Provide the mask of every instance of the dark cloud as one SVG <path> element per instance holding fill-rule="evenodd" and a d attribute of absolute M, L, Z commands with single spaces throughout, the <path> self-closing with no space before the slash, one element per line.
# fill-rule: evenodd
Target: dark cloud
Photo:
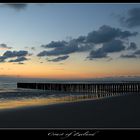
<path fill-rule="evenodd" d="M 20 62 L 28 60 L 26 57 L 20 57 L 19 58 L 12 60 L 7 61 L 9 62 Z"/>
<path fill-rule="evenodd" d="M 107 54 L 110 53 L 119 52 L 125 50 L 125 46 L 124 46 L 122 41 L 120 40 L 113 40 L 110 42 L 104 43 L 103 46 L 95 51 L 91 51 L 88 57 L 86 58 L 89 58 L 91 60 L 94 58 L 103 58 L 107 57 Z"/>
<path fill-rule="evenodd" d="M 40 52 L 37 56 L 41 57 L 46 56 L 55 56 L 68 54 L 76 52 L 78 49 L 76 46 L 64 46 L 66 47 L 56 48 L 54 50 L 48 51 L 44 51 Z"/>
<path fill-rule="evenodd" d="M 50 43 L 45 45 L 41 45 L 41 47 L 45 49 L 50 49 L 48 50 L 44 50 L 36 55 L 39 57 L 51 56 L 68 55 L 72 53 L 89 52 L 90 52 L 88 57 L 86 57 L 90 59 L 95 58 L 103 58 L 107 57 L 108 53 L 119 52 L 120 52 L 126 49 L 127 47 L 123 44 L 126 44 L 126 41 L 129 41 L 129 37 L 135 36 L 139 33 L 135 32 L 131 32 L 126 30 L 124 31 L 118 28 L 114 28 L 110 26 L 106 25 L 102 25 L 97 31 L 93 31 L 91 32 L 86 36 L 79 36 L 78 38 L 72 39 L 68 41 L 63 41 L 65 40 L 59 41 L 53 41 Z M 129 47 L 127 48 L 130 50 L 135 50 L 137 47 L 135 43 L 133 42 L 131 42 Z M 98 44 L 103 46 L 100 48 L 95 50 L 95 49 Z"/>
<path fill-rule="evenodd" d="M 41 45 L 42 48 L 50 48 L 54 50 L 47 51 L 45 50 L 39 53 L 37 56 L 41 57 L 46 56 L 50 56 L 65 55 L 76 52 L 83 52 L 92 50 L 95 46 L 95 44 L 106 43 L 112 41 L 116 38 L 124 39 L 133 36 L 135 36 L 139 33 L 135 32 L 132 33 L 128 31 L 120 31 L 122 30 L 118 28 L 114 28 L 107 25 L 104 25 L 100 27 L 99 30 L 95 31 L 94 31 L 90 33 L 86 36 L 81 36 L 75 39 L 70 39 L 72 40 L 65 42 L 67 41 L 53 41 L 50 43 L 45 45 Z"/>
<path fill-rule="evenodd" d="M 12 49 L 12 47 L 7 46 L 7 45 L 3 43 L 1 44 L 0 45 L 0 49 Z"/>
<path fill-rule="evenodd" d="M 5 60 L 6 58 L 2 56 L 0 56 L 0 63 L 5 62 Z"/>
<path fill-rule="evenodd" d="M 15 57 L 20 57 L 28 55 L 28 51 L 21 50 L 19 51 L 6 51 L 3 55 L 3 56 L 8 58 Z"/>
<path fill-rule="evenodd" d="M 134 9 L 130 9 L 127 14 L 127 16 L 124 16 L 120 18 L 120 21 L 122 25 L 130 28 L 135 27 L 136 27 L 140 26 L 140 8 L 132 8 Z"/>
<path fill-rule="evenodd" d="M 53 42 L 52 44 L 52 42 L 49 44 L 45 46 L 44 45 L 41 47 L 50 48 L 54 48 L 53 50 L 47 51 L 46 50 L 39 53 L 37 56 L 41 57 L 46 56 L 52 56 L 65 55 L 77 52 L 84 52 L 92 49 L 94 46 L 93 44 L 87 45 L 89 44 L 79 44 L 74 40 L 70 41 L 69 43 L 65 43 L 58 41 L 60 42 Z"/>
<path fill-rule="evenodd" d="M 126 49 L 131 50 L 136 50 L 137 48 L 137 46 L 135 42 L 131 42 L 129 47 Z"/>
<path fill-rule="evenodd" d="M 27 4 L 3 4 L 2 6 L 8 7 L 16 10 L 21 10 L 26 8 L 27 6 Z"/>
<path fill-rule="evenodd" d="M 140 50 L 137 50 L 131 54 L 130 54 L 123 55 L 123 54 L 119 57 L 124 58 L 139 58 L 140 56 Z"/>
<path fill-rule="evenodd" d="M 124 58 L 140 58 L 140 50 L 138 50 L 135 49 L 137 49 L 136 44 L 133 42 L 131 42 L 130 46 L 129 46 L 131 50 L 135 50 L 137 51 L 133 52 L 132 54 L 124 54 L 126 55 L 123 54 L 119 57 Z"/>
<path fill-rule="evenodd" d="M 84 43 L 86 40 L 86 36 L 81 36 L 77 38 L 76 41 L 78 43 Z"/>
<path fill-rule="evenodd" d="M 128 31 L 120 31 L 122 30 L 118 28 L 114 28 L 107 25 L 104 25 L 100 27 L 99 30 L 90 32 L 87 36 L 86 40 L 88 41 L 86 42 L 92 42 L 96 44 L 108 42 L 116 38 L 118 38 L 122 39 L 127 38 L 133 36 L 135 36 L 139 33 L 135 32 L 132 33 Z"/>
<path fill-rule="evenodd" d="M 117 37 L 120 37 L 122 39 L 128 38 L 129 37 L 138 35 L 138 32 L 134 32 L 132 33 L 128 31 L 120 31 L 120 35 Z"/>
<path fill-rule="evenodd" d="M 106 58 L 107 57 L 107 53 L 102 50 L 103 49 L 99 49 L 95 51 L 94 50 L 90 52 L 89 56 L 87 58 L 91 60 L 93 60 L 93 58 Z"/>
<path fill-rule="evenodd" d="M 138 50 L 133 53 L 136 55 L 140 55 L 140 50 Z"/>
<path fill-rule="evenodd" d="M 37 56 L 42 57 L 47 56 L 47 52 L 49 51 L 43 51 L 38 54 L 37 55 Z"/>
<path fill-rule="evenodd" d="M 58 62 L 68 59 L 70 57 L 67 55 L 65 56 L 63 56 L 52 59 L 48 60 L 49 61 L 54 62 Z"/>
<path fill-rule="evenodd" d="M 65 41 L 52 41 L 52 42 L 46 45 L 41 45 L 41 47 L 46 48 L 57 48 L 61 47 L 61 48 L 66 46 L 68 43 Z"/>
<path fill-rule="evenodd" d="M 95 45 L 93 44 L 87 44 L 83 45 L 79 45 L 81 46 L 79 47 L 77 52 L 86 52 L 91 50 L 95 48 Z"/>
<path fill-rule="evenodd" d="M 48 51 L 44 51 L 40 52 L 37 56 L 41 56 L 39 57 L 46 56 L 51 56 L 64 55 L 76 52 L 77 50 L 78 52 L 78 47 L 77 43 L 73 42 L 68 42 L 70 43 L 63 41 L 60 41 L 56 42 L 52 42 L 45 46 L 44 44 L 42 47 L 47 48 L 55 48 L 52 50 Z"/>
<path fill-rule="evenodd" d="M 110 42 L 104 43 L 102 48 L 100 48 L 101 50 L 107 53 L 115 52 L 119 52 L 123 50 L 125 50 L 125 46 L 123 45 L 123 41 L 119 40 L 113 40 Z"/>
<path fill-rule="evenodd" d="M 19 51 L 7 51 L 1 56 L 0 57 L 0 62 L 5 62 L 6 59 L 18 57 L 14 60 L 10 60 L 9 62 L 18 62 L 27 60 L 28 59 L 24 57 L 28 55 L 29 55 L 28 51 L 21 50 Z"/>
<path fill-rule="evenodd" d="M 133 54 L 127 55 L 129 54 L 123 55 L 123 54 L 119 57 L 124 58 L 137 58 L 137 56 Z"/>
<path fill-rule="evenodd" d="M 72 44 L 76 46 L 77 46 L 79 42 L 80 44 L 84 42 L 85 41 L 85 37 L 83 36 L 81 36 L 76 39 L 72 39 L 69 41 L 68 42 L 64 41 L 53 41 L 50 43 L 46 45 L 41 45 L 41 47 L 46 48 L 62 48 L 67 46 L 71 46 Z"/>

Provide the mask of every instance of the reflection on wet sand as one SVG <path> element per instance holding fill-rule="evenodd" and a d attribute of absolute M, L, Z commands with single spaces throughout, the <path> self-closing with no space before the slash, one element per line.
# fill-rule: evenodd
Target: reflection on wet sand
<path fill-rule="evenodd" d="M 26 107 L 33 106 L 48 105 L 60 103 L 64 103 L 73 102 L 80 101 L 88 99 L 97 99 L 97 97 L 92 97 L 88 95 L 76 95 L 78 96 L 73 95 L 73 96 L 57 97 L 41 98 L 24 99 L 16 100 L 1 100 L 0 103 L 0 109 L 9 109 L 13 108 Z"/>
<path fill-rule="evenodd" d="M 7 100 L 1 100 L 0 103 L 0 107 L 1 111 L 3 109 L 9 109 L 23 107 L 35 106 L 48 105 L 61 103 L 65 103 L 74 102 L 88 100 L 95 100 L 105 98 L 105 97 L 101 96 L 99 96 L 99 94 L 85 94 L 81 95 L 73 95 L 58 97 L 46 97 L 48 98 L 42 97 L 39 98 L 37 97 L 27 99 L 23 99 Z M 107 98 L 107 95 L 106 97 Z"/>

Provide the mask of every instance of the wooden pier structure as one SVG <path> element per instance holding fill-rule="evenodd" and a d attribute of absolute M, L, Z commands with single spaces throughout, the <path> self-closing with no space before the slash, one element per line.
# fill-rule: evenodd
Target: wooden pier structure
<path fill-rule="evenodd" d="M 54 91 L 59 91 L 73 93 L 82 93 L 90 95 L 97 95 L 99 97 L 109 96 L 120 95 L 128 93 L 140 93 L 140 81 L 129 81 L 125 82 L 99 82 L 90 83 L 92 82 L 82 83 L 54 83 L 56 82 L 48 83 L 17 83 L 17 88 L 37 89 L 43 90 Z"/>

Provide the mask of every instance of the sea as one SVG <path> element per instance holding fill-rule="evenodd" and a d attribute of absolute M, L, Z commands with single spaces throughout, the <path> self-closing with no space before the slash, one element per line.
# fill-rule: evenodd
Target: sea
<path fill-rule="evenodd" d="M 83 93 L 76 93 L 56 92 L 49 91 L 36 89 L 27 89 L 17 88 L 17 82 L 30 82 L 34 83 L 57 82 L 84 82 L 86 81 L 81 81 L 75 80 L 77 81 L 63 80 L 53 80 L 49 79 L 33 78 L 22 78 L 16 77 L 18 78 L 8 77 L 0 77 L 0 111 L 7 109 L 13 109 L 37 106 L 48 105 L 63 103 L 73 102 L 81 100 L 89 99 L 87 95 L 83 95 Z M 132 81 L 133 80 L 140 81 L 140 77 L 136 78 L 135 77 L 130 79 L 130 78 L 125 79 L 123 76 L 122 79 L 119 78 L 120 79 L 112 79 L 108 78 L 108 81 L 120 81 L 123 79 L 124 80 Z M 107 81 L 107 79 L 96 79 L 93 81 L 100 82 Z M 93 97 L 92 96 L 92 100 L 98 98 Z M 85 82 L 90 82 L 93 80 L 89 80 Z"/>
<path fill-rule="evenodd" d="M 80 100 L 82 99 L 81 96 L 84 96 L 81 93 L 76 93 L 78 94 L 73 93 L 57 92 L 48 91 L 36 89 L 27 89 L 17 88 L 17 82 L 34 82 L 38 83 L 53 82 L 60 82 L 60 81 L 54 80 L 43 79 L 37 78 L 14 78 L 4 77 L 0 77 L 0 111 L 7 109 L 15 109 L 25 107 L 29 107 L 45 105 L 49 105 L 62 103 L 66 103 Z M 61 81 L 62 82 L 69 82 L 67 81 Z M 84 98 L 86 97 L 82 97 Z M 81 98 L 78 98 L 79 97 Z"/>

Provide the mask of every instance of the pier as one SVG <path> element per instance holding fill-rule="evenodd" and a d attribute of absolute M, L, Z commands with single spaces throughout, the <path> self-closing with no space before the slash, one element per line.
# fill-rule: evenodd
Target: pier
<path fill-rule="evenodd" d="M 89 96 L 104 97 L 120 95 L 124 94 L 133 93 L 140 93 L 140 81 L 129 81 L 125 82 L 99 82 L 90 83 L 92 82 L 82 83 L 54 83 L 56 82 L 48 83 L 17 83 L 17 88 L 35 89 L 45 90 L 50 91 L 56 91 L 72 93 L 80 93 L 87 94 Z"/>

